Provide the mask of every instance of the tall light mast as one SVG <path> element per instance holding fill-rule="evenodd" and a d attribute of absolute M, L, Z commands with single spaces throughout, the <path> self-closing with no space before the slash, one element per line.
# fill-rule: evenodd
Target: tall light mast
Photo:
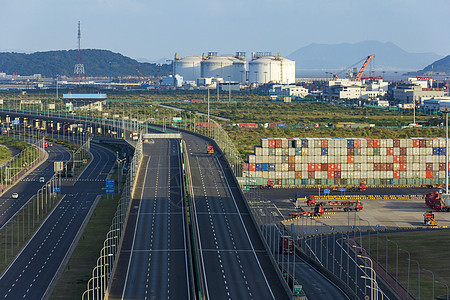
<path fill-rule="evenodd" d="M 85 76 L 84 65 L 82 62 L 81 43 L 81 35 L 80 20 L 78 23 L 78 48 L 76 58 L 76 62 L 74 70 L 74 81 L 81 82 L 81 81 L 85 81 Z"/>

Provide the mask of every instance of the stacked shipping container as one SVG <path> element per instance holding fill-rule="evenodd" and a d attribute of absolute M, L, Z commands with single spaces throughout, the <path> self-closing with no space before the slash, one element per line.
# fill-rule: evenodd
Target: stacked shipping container
<path fill-rule="evenodd" d="M 248 155 L 248 162 L 243 165 L 243 179 L 258 184 L 263 184 L 269 179 L 273 180 L 276 185 L 358 185 L 362 179 L 369 185 L 408 185 L 445 183 L 445 138 L 383 139 L 366 139 L 362 138 L 352 139 L 346 138 L 340 139 L 326 138 L 328 139 L 310 138 L 276 139 L 262 138 L 260 146 L 255 147 L 254 154 Z"/>

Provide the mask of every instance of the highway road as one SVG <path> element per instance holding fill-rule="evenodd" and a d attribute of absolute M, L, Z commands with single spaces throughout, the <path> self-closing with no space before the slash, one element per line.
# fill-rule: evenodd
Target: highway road
<path fill-rule="evenodd" d="M 46 183 L 39 183 L 39 177 L 44 177 L 46 182 L 53 176 L 54 161 L 68 161 L 72 155 L 62 147 L 57 145 L 51 147 L 45 148 L 49 155 L 48 159 L 43 163 L 23 178 L 0 196 L 0 228 L 23 206 L 29 201 L 32 196 L 36 195 L 37 191 Z M 12 199 L 11 194 L 15 192 L 19 194 L 19 199 Z"/>
<path fill-rule="evenodd" d="M 270 259 L 256 226 L 251 217 L 250 212 L 235 180 L 224 158 L 216 150 L 216 154 L 206 155 L 206 147 L 207 141 L 193 134 L 183 133 L 183 137 L 187 145 L 192 175 L 194 195 L 200 241 L 200 253 L 204 263 L 202 267 L 206 280 L 206 291 L 208 299 L 290 299 L 283 283 Z"/>
<path fill-rule="evenodd" d="M 102 193 L 102 189 L 105 185 L 105 180 L 115 161 L 115 154 L 99 146 L 91 145 L 93 160 L 80 177 L 80 181 L 64 181 L 61 190 L 66 195 L 42 225 L 40 229 L 32 238 L 10 267 L 0 278 L 0 293 L 6 299 L 21 299 L 25 298 L 42 299 L 49 287 L 64 258 L 97 196 Z"/>
<path fill-rule="evenodd" d="M 151 143 L 144 143 L 143 151 L 144 155 L 137 181 L 125 234 L 116 269 L 111 284 L 109 299 L 189 299 L 193 298 L 190 287 L 189 264 L 187 241 L 188 237 L 184 201 L 184 189 L 182 185 L 181 159 L 179 142 L 175 140 L 156 140 Z"/>

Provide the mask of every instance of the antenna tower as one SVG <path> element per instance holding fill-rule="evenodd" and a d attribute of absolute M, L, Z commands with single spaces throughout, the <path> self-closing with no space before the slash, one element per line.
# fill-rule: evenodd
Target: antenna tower
<path fill-rule="evenodd" d="M 74 70 L 74 81 L 80 82 L 85 80 L 85 76 L 84 65 L 82 62 L 81 43 L 81 37 L 80 20 L 78 23 L 78 48 L 76 58 L 76 62 Z"/>

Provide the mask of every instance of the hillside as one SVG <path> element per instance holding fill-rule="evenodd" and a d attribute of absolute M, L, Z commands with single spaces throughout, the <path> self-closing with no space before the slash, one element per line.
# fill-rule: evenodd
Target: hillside
<path fill-rule="evenodd" d="M 8 74 L 16 73 L 22 75 L 41 74 L 46 77 L 52 77 L 58 75 L 73 76 L 74 66 L 76 62 L 76 50 L 61 50 L 57 51 L 37 52 L 31 54 L 4 52 L 0 52 L 0 72 L 4 72 Z M 147 63 L 141 63 L 135 60 L 117 53 L 106 50 L 90 49 L 82 50 L 82 58 L 85 68 L 86 77 L 109 77 L 111 72 L 112 77 L 127 76 L 140 76 L 136 69 L 137 69 L 145 76 L 168 75 L 172 68 L 171 65 L 164 64 L 160 67 L 155 64 Z"/>
<path fill-rule="evenodd" d="M 432 72 L 435 73 L 441 73 L 450 74 L 450 55 L 449 55 L 445 57 L 432 63 L 426 67 L 422 70 L 417 72 L 419 74 L 428 74 Z"/>
<path fill-rule="evenodd" d="M 374 69 L 395 70 L 415 70 L 420 69 L 441 57 L 434 53 L 409 53 L 394 44 L 390 42 L 383 43 L 376 41 L 364 41 L 353 44 L 349 43 L 335 44 L 318 44 L 314 43 L 299 49 L 286 57 L 290 59 L 295 60 L 297 69 L 311 69 L 340 70 L 352 65 L 371 54 L 375 54 L 374 65 Z"/>

